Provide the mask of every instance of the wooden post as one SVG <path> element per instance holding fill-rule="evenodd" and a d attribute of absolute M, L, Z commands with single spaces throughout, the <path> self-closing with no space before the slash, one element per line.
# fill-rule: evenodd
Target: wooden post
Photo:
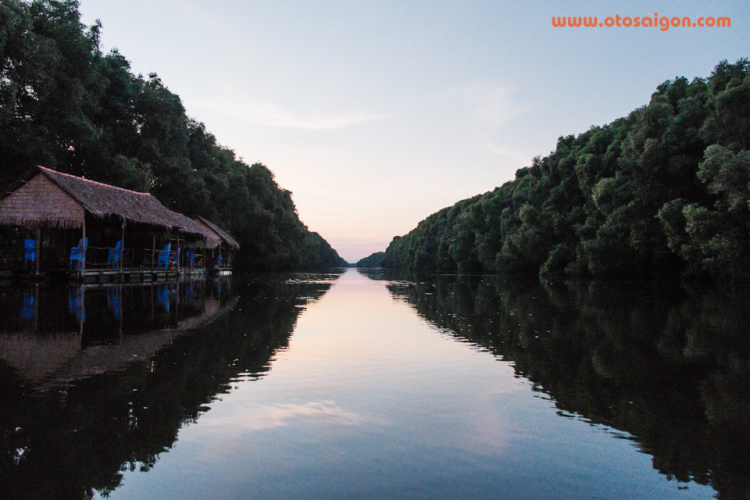
<path fill-rule="evenodd" d="M 176 269 L 179 277 L 180 261 L 181 252 L 180 237 L 178 232 L 177 237 L 177 243 L 176 264 Z"/>
<path fill-rule="evenodd" d="M 152 249 L 151 268 L 151 269 L 153 273 L 154 266 L 155 248 L 156 250 L 155 243 L 155 233 L 152 233 Z"/>
<path fill-rule="evenodd" d="M 86 227 L 85 218 L 84 216 L 82 227 L 82 238 L 80 246 L 80 251 L 81 253 L 79 261 L 79 277 L 82 277 L 85 272 L 85 260 L 87 248 L 86 239 Z"/>
<path fill-rule="evenodd" d="M 124 263 L 125 241 L 125 231 L 126 223 L 124 219 L 123 218 L 122 227 L 121 241 L 120 256 L 119 255 L 120 259 L 119 265 L 120 273 L 122 274 L 124 270 L 123 263 Z"/>
<path fill-rule="evenodd" d="M 82 343 L 83 337 L 83 323 L 82 318 L 83 320 L 84 300 L 84 289 L 82 284 L 79 284 L 78 291 L 79 289 L 79 301 L 80 299 L 78 319 L 79 323 L 79 333 Z"/>
<path fill-rule="evenodd" d="M 35 273 L 38 277 L 40 273 L 41 249 L 41 228 L 39 225 L 36 229 L 36 238 Z"/>

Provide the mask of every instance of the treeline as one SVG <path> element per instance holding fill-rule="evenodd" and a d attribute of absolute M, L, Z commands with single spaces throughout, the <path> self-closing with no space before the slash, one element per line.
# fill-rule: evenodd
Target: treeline
<path fill-rule="evenodd" d="M 270 169 L 259 163 L 249 166 L 230 149 L 220 145 L 203 124 L 187 116 L 179 96 L 169 91 L 156 74 L 134 75 L 126 58 L 115 49 L 104 55 L 100 47 L 101 23 L 86 28 L 80 21 L 79 4 L 76 0 L 4 0 L 0 5 L 0 183 L 8 185 L 31 166 L 39 165 L 121 187 L 151 193 L 169 208 L 190 216 L 202 215 L 228 230 L 242 245 L 237 264 L 247 269 L 289 269 L 345 265 L 344 261 L 319 234 L 311 232 L 299 219 L 290 192 L 278 186 Z"/>
<path fill-rule="evenodd" d="M 683 77 L 660 84 L 648 104 L 607 125 L 593 128 L 577 136 L 561 137 L 551 155 L 533 159 L 531 166 L 518 170 L 515 179 L 490 192 L 467 199 L 431 215 L 404 237 L 394 237 L 383 260 L 383 266 L 419 272 L 450 272 L 559 275 L 603 277 L 677 277 L 750 280 L 750 60 L 741 59 L 735 63 L 720 62 L 709 77 L 689 81 Z"/>
<path fill-rule="evenodd" d="M 367 257 L 360 260 L 356 263 L 356 267 L 361 268 L 376 268 L 382 266 L 382 261 L 385 255 L 385 252 L 376 252 Z"/>

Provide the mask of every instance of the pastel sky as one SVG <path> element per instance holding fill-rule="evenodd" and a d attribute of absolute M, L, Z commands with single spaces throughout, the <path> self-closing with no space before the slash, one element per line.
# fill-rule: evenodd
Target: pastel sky
<path fill-rule="evenodd" d="M 537 1 L 513 2 L 498 0 L 319 0 L 315 1 L 193 0 L 80 0 L 84 24 L 102 20 L 104 51 L 117 47 L 131 62 L 134 73 L 157 73 L 168 87 L 181 98 L 189 116 L 205 123 L 221 144 L 231 148 L 249 163 L 259 161 L 270 167 L 281 187 L 291 190 L 302 221 L 323 236 L 350 263 L 386 247 L 394 235 L 404 235 L 433 212 L 512 180 L 515 171 L 554 149 L 558 136 L 582 133 L 593 125 L 603 125 L 647 103 L 657 84 L 677 76 L 708 76 L 719 61 L 750 57 L 750 1 L 722 1 Z M 731 17 L 731 28 L 555 28 L 551 22 L 552 16 L 654 16 Z"/>

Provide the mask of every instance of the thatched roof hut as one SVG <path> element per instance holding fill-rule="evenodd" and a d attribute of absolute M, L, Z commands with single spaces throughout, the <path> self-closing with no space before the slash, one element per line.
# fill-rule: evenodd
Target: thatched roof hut
<path fill-rule="evenodd" d="M 238 242 L 231 237 L 231 236 L 218 226 L 205 218 L 199 216 L 195 220 L 196 223 L 212 233 L 211 235 L 207 237 L 207 248 L 215 248 L 221 241 L 229 248 L 233 250 L 238 250 L 240 246 Z"/>
<path fill-rule="evenodd" d="M 206 231 L 189 218 L 171 211 L 165 207 L 151 194 L 137 192 L 54 171 L 37 165 L 24 174 L 0 199 L 0 225 L 16 225 L 28 227 L 79 228 L 83 226 L 86 213 L 99 219 L 116 217 L 131 223 L 145 224 L 206 237 Z"/>

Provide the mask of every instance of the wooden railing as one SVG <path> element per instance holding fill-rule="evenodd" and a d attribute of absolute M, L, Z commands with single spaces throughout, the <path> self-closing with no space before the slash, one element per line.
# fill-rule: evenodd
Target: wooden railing
<path fill-rule="evenodd" d="M 194 253 L 192 267 L 188 261 L 186 251 L 181 251 L 178 257 L 177 251 L 169 251 L 167 255 L 161 250 L 146 248 L 138 252 L 133 248 L 126 248 L 122 250 L 116 247 L 109 247 L 87 246 L 84 253 L 85 269 L 94 271 L 144 269 L 204 269 L 206 261 L 205 255 L 200 253 Z M 80 265 L 78 260 L 71 259 L 71 250 L 43 248 L 41 252 L 35 249 L 34 259 L 25 258 L 28 254 L 23 247 L 13 246 L 0 246 L 0 271 L 5 270 L 34 272 L 36 265 L 36 259 L 41 258 L 39 263 L 42 270 L 78 270 Z M 177 261 L 179 257 L 179 266 Z"/>

